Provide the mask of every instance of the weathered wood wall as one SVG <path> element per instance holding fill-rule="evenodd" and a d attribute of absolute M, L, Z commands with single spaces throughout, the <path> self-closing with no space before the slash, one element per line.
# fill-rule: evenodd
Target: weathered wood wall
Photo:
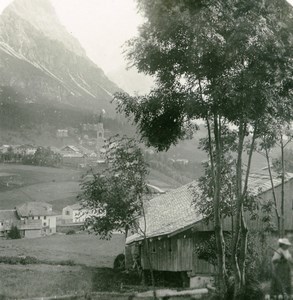
<path fill-rule="evenodd" d="M 203 239 L 198 235 L 202 235 L 202 233 L 191 233 L 193 234 L 186 235 L 182 234 L 175 236 L 169 238 L 155 239 L 149 242 L 149 249 L 152 266 L 153 270 L 164 271 L 173 271 L 177 272 L 184 271 L 190 272 L 196 274 L 209 274 L 214 272 L 214 267 L 204 260 L 198 258 L 194 250 L 197 243 Z M 143 246 L 141 255 L 142 259 L 142 267 L 145 269 L 149 269 L 148 260 L 146 254 L 146 248 L 147 247 Z M 204 233 L 208 237 L 209 233 Z"/>
<path fill-rule="evenodd" d="M 204 235 L 208 236 L 214 230 L 213 223 L 200 222 L 183 232 L 174 233 L 174 236 L 165 236 L 159 237 L 149 240 L 149 251 L 153 269 L 160 271 L 173 271 L 177 272 L 184 271 L 191 272 L 191 274 L 210 274 L 215 272 L 214 267 L 206 261 L 199 259 L 195 253 L 194 248 L 196 244 L 201 242 Z M 285 184 L 285 229 L 290 232 L 293 232 L 293 180 L 291 180 Z M 257 214 L 258 218 L 252 220 L 250 214 L 246 211 L 246 218 L 249 231 L 253 235 L 263 232 L 266 225 L 262 222 L 263 213 L 260 209 Z M 149 269 L 148 260 L 146 256 L 146 250 L 144 245 L 142 243 L 141 250 L 141 261 L 143 269 Z M 270 200 L 273 201 L 272 191 L 270 190 L 261 194 L 257 201 L 265 203 Z M 233 229 L 233 218 L 226 218 L 223 222 L 223 230 L 229 232 Z M 281 186 L 277 186 L 275 189 L 279 204 L 281 199 Z M 272 214 L 272 221 L 277 225 L 275 213 L 273 209 Z M 277 241 L 275 237 L 270 238 Z M 278 208 L 280 211 L 280 203 Z"/>

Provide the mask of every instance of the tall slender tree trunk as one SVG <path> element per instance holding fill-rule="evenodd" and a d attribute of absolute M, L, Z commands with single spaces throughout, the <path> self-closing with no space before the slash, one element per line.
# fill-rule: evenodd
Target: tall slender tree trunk
<path fill-rule="evenodd" d="M 246 283 L 246 258 L 247 254 L 248 234 L 248 230 L 246 222 L 244 216 L 244 211 L 243 206 L 242 204 L 241 217 L 241 236 L 240 251 L 239 258 L 240 278 L 240 289 L 242 290 Z"/>
<path fill-rule="evenodd" d="M 221 194 L 220 196 L 221 182 L 221 163 L 222 157 L 221 140 L 220 119 L 218 116 L 214 116 L 214 126 L 215 148 L 215 156 L 214 195 L 213 199 L 214 203 L 214 226 L 216 241 L 217 253 L 218 275 L 218 280 L 219 296 L 223 298 L 225 297 L 227 291 L 226 280 L 227 276 L 226 267 L 225 242 L 223 233 L 221 213 L 220 204 Z"/>
<path fill-rule="evenodd" d="M 277 220 L 278 236 L 281 237 L 281 220 L 278 207 L 278 201 L 276 195 L 275 188 L 273 180 L 269 155 L 268 149 L 265 145 L 265 155 L 266 157 L 269 174 L 271 185 L 273 198 L 275 209 L 276 216 Z"/>
<path fill-rule="evenodd" d="M 243 122 L 240 122 L 239 128 L 238 139 L 237 161 L 236 164 L 236 206 L 235 225 L 235 230 L 233 235 L 232 244 L 232 258 L 231 256 L 234 279 L 234 299 L 238 299 L 241 292 L 241 273 L 239 265 L 238 257 L 238 253 L 237 253 L 239 245 L 240 240 L 240 236 L 242 217 L 242 203 L 241 199 L 242 197 L 242 158 L 243 146 L 245 134 L 245 126 Z"/>
<path fill-rule="evenodd" d="M 283 136 L 281 133 L 281 140 L 280 138 L 281 148 L 281 236 L 284 237 L 285 235 L 285 219 L 284 206 L 285 198 L 284 194 L 285 180 L 285 172 L 284 153 L 284 147 Z"/>
<path fill-rule="evenodd" d="M 144 239 L 145 253 L 149 267 L 150 271 L 152 288 L 153 290 L 153 299 L 157 299 L 156 295 L 156 291 L 155 282 L 154 272 L 150 255 L 149 242 L 147 236 L 146 229 L 147 231 L 147 224 L 145 211 L 144 204 L 142 199 L 139 199 L 141 204 L 141 210 L 144 222 L 144 229 L 140 231 L 142 231 Z"/>
<path fill-rule="evenodd" d="M 248 187 L 248 183 L 252 158 L 253 153 L 256 139 L 257 125 L 255 124 L 251 143 L 250 148 L 246 172 L 245 171 L 245 176 L 244 185 L 242 184 L 243 180 L 242 167 L 242 155 L 245 135 L 246 133 L 246 124 L 240 123 L 239 130 L 239 140 L 237 156 L 236 176 L 237 178 L 236 201 L 236 225 L 235 234 L 233 238 L 232 260 L 235 284 L 234 289 L 234 299 L 241 299 L 246 282 L 246 260 L 247 252 L 248 234 L 248 230 L 247 225 L 245 220 L 243 204 L 245 199 Z M 240 241 L 240 249 L 238 249 L 239 245 Z"/>

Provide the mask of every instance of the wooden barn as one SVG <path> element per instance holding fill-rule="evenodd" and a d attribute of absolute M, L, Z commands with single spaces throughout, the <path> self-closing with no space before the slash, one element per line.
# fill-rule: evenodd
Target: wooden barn
<path fill-rule="evenodd" d="M 158 196 L 150 200 L 146 206 L 146 228 L 145 232 L 148 240 L 149 250 L 152 267 L 155 271 L 168 272 L 179 272 L 186 284 L 192 287 L 199 287 L 204 285 L 212 280 L 215 273 L 214 267 L 205 260 L 199 259 L 194 251 L 195 247 L 212 235 L 214 230 L 212 222 L 207 223 L 203 216 L 198 212 L 193 202 L 194 197 L 192 191 L 201 193 L 196 181 L 179 188 Z M 136 232 L 134 235 L 128 237 L 126 241 L 126 267 L 131 267 L 137 259 L 144 270 L 149 270 L 149 264 L 146 254 L 146 247 L 143 236 Z M 273 200 L 272 193 L 271 182 L 266 170 L 263 170 L 258 173 L 252 174 L 249 179 L 249 190 L 251 194 L 255 195 L 260 203 L 266 203 Z M 293 174 L 287 174 L 285 182 L 285 228 L 288 233 L 293 231 Z M 250 231 L 263 232 L 265 224 L 261 220 L 262 210 L 258 212 L 259 218 L 253 219 L 247 215 L 246 217 L 248 225 Z M 274 177 L 275 192 L 278 198 L 281 199 L 281 178 Z M 233 220 L 228 218 L 223 221 L 223 227 L 224 231 L 230 232 L 233 225 Z M 275 213 L 272 213 L 272 221 L 276 223 Z M 141 228 L 144 228 L 144 221 L 140 220 Z"/>

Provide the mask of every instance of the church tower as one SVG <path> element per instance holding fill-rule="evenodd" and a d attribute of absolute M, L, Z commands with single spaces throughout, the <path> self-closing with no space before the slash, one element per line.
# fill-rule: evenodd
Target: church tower
<path fill-rule="evenodd" d="M 96 149 L 98 154 L 100 154 L 100 150 L 103 148 L 105 139 L 104 134 L 104 130 L 103 123 L 98 123 L 97 126 L 97 136 Z"/>

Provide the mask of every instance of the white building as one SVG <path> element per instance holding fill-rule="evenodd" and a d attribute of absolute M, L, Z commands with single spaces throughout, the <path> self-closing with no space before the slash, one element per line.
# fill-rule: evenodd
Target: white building
<path fill-rule="evenodd" d="M 84 208 L 78 203 L 76 203 L 76 204 L 64 207 L 62 211 L 62 220 L 66 223 L 83 223 L 88 216 L 92 215 L 88 209 Z"/>
<path fill-rule="evenodd" d="M 22 205 L 16 207 L 17 213 L 20 219 L 24 221 L 29 220 L 39 220 L 41 221 L 42 229 L 42 234 L 46 235 L 56 233 L 56 218 L 58 214 L 52 210 L 52 205 L 42 202 L 29 202 Z"/>

